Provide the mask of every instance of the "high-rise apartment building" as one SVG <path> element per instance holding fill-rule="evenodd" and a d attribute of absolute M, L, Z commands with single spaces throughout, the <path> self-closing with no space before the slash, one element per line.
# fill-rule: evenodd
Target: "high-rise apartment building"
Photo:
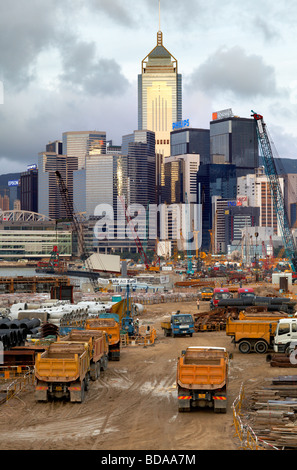
<path fill-rule="evenodd" d="M 157 46 L 142 60 L 141 67 L 141 73 L 138 77 L 138 129 L 153 131 L 155 134 L 156 144 L 155 142 L 156 154 L 161 154 L 163 158 L 170 155 L 170 133 L 172 129 L 172 123 L 182 120 L 182 76 L 178 72 L 178 62 L 164 46 L 162 32 L 159 30 L 157 34 Z"/>
<path fill-rule="evenodd" d="M 236 165 L 236 173 L 237 177 L 243 176 L 254 172 L 259 165 L 259 160 L 258 141 L 255 120 L 247 118 L 241 118 L 232 114 L 232 109 L 213 113 L 213 119 L 210 123 L 210 153 L 212 158 L 218 155 L 224 157 L 224 162 Z"/>
<path fill-rule="evenodd" d="M 64 132 L 62 138 L 63 146 L 63 155 L 66 155 L 70 157 L 78 157 L 78 169 L 85 168 L 86 155 L 93 155 L 106 154 L 106 132 L 102 131 L 76 131 L 72 132 Z"/>
<path fill-rule="evenodd" d="M 262 227 L 273 227 L 274 233 L 281 236 L 280 227 L 278 223 L 276 211 L 275 210 L 268 177 L 265 175 L 264 168 L 262 167 L 256 169 L 256 173 L 244 176 L 237 179 L 237 196 L 247 196 L 247 203 L 249 206 L 260 207 L 260 216 L 259 225 Z M 281 189 L 284 195 L 284 178 L 280 177 L 279 180 Z"/>

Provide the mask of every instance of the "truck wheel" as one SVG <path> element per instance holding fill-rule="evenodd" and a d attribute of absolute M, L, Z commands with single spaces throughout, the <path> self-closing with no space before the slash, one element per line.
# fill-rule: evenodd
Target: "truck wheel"
<path fill-rule="evenodd" d="M 239 346 L 239 351 L 244 354 L 248 354 L 251 350 L 251 345 L 249 341 L 248 341 L 242 340 L 244 341 L 240 341 Z"/>
<path fill-rule="evenodd" d="M 267 352 L 268 347 L 266 342 L 262 340 L 258 341 L 257 341 L 255 345 L 255 351 L 259 354 L 263 354 Z"/>

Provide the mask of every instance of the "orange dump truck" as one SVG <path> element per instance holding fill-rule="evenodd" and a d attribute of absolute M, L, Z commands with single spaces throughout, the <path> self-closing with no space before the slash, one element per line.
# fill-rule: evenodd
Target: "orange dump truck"
<path fill-rule="evenodd" d="M 179 411 L 189 411 L 194 407 L 200 407 L 202 408 L 209 407 L 213 408 L 215 412 L 220 412 L 225 413 L 227 409 L 227 390 L 228 368 L 229 357 L 225 348 L 215 347 L 199 347 L 193 346 L 186 349 L 181 355 L 178 360 L 177 369 L 177 375 L 176 379 L 178 392 L 178 407 Z"/>
<path fill-rule="evenodd" d="M 93 319 L 87 319 L 85 326 L 86 330 L 96 330 L 103 331 L 107 333 L 109 348 L 109 354 L 108 356 L 110 360 L 115 361 L 120 360 L 120 324 L 113 318 L 95 318 Z"/>
<path fill-rule="evenodd" d="M 37 401 L 46 401 L 50 398 L 63 398 L 70 399 L 71 402 L 82 402 L 84 399 L 85 391 L 88 387 L 90 363 L 89 348 L 88 343 L 64 343 L 56 342 L 51 344 L 46 351 L 37 354 L 35 362 L 35 397 Z"/>
<path fill-rule="evenodd" d="M 104 331 L 94 330 L 80 330 L 72 329 L 68 335 L 61 338 L 59 338 L 59 342 L 88 342 L 89 346 L 90 364 L 90 379 L 95 380 L 99 378 L 101 371 L 107 370 L 108 362 L 108 355 L 109 349 L 107 335 Z"/>
<path fill-rule="evenodd" d="M 273 340 L 279 317 L 275 316 L 275 318 L 260 319 L 258 318 L 251 319 L 233 320 L 229 318 L 226 323 L 226 334 L 232 337 L 232 341 L 234 344 L 238 344 L 238 348 L 240 352 L 246 354 L 254 351 L 260 354 L 266 353 L 268 349 L 273 348 Z"/>

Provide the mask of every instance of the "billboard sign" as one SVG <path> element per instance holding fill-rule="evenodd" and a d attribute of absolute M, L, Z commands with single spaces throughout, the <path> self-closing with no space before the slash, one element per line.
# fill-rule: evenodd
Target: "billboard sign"
<path fill-rule="evenodd" d="M 180 129 L 185 127 L 189 127 L 189 119 L 185 119 L 187 120 L 183 120 L 176 122 L 175 121 L 172 125 L 172 130 Z"/>

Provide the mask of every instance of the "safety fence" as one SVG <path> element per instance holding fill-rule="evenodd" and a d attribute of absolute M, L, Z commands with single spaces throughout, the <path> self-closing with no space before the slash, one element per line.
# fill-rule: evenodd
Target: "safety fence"
<path fill-rule="evenodd" d="M 146 327 L 140 327 L 139 329 L 139 333 L 136 335 L 130 336 L 127 334 L 121 334 L 121 346 L 123 347 L 131 345 L 133 346 L 138 345 L 145 346 L 149 346 L 154 344 L 157 337 L 156 329 L 152 328 L 151 327 L 148 331 Z"/>
<path fill-rule="evenodd" d="M 0 366 L 0 404 L 7 402 L 10 399 L 26 389 L 28 386 L 33 384 L 34 380 L 34 369 L 29 366 Z"/>
<path fill-rule="evenodd" d="M 249 425 L 243 423 L 241 418 L 242 412 L 242 407 L 243 401 L 245 397 L 244 387 L 242 383 L 239 394 L 234 401 L 232 405 L 233 417 L 233 424 L 235 428 L 234 436 L 238 437 L 241 443 L 240 448 L 247 450 L 265 450 L 270 449 L 277 450 L 279 449 L 275 447 L 261 439 L 259 439 L 253 430 Z"/>

